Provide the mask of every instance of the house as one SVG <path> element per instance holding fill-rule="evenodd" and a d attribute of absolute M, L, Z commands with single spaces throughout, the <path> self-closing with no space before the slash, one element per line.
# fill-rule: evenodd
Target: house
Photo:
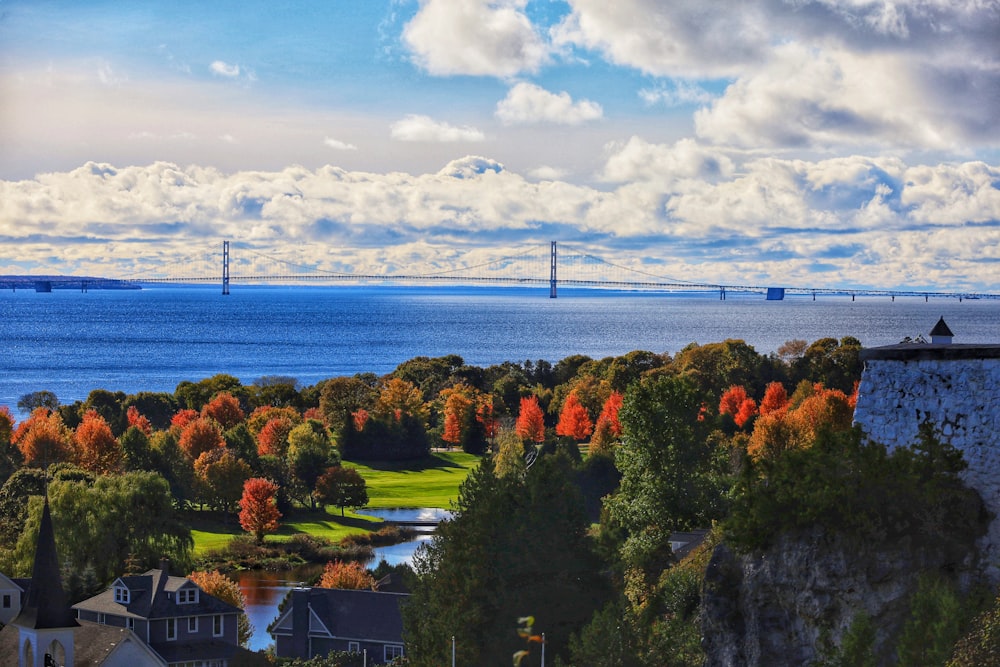
<path fill-rule="evenodd" d="M 12 580 L 0 574 L 0 596 L 10 594 L 11 609 L 18 605 L 19 610 L 0 632 L 0 665 L 24 667 L 180 667 L 254 667 L 268 664 L 265 657 L 240 647 L 238 642 L 237 621 L 241 610 L 205 593 L 187 578 L 169 576 L 164 565 L 142 575 L 117 578 L 107 591 L 71 607 L 62 584 L 49 505 L 46 497 L 41 520 L 31 580 Z M 20 589 L 25 595 L 15 595 Z"/>
<path fill-rule="evenodd" d="M 366 653 L 368 664 L 387 663 L 404 654 L 401 607 L 409 597 L 408 593 L 382 591 L 315 588 L 296 588 L 290 592 L 290 603 L 268 630 L 275 641 L 275 650 L 278 657 L 310 658 L 336 651 Z"/>
<path fill-rule="evenodd" d="M 25 580 L 13 580 L 0 572 L 0 624 L 6 625 L 10 623 L 20 612 L 26 590 Z"/>

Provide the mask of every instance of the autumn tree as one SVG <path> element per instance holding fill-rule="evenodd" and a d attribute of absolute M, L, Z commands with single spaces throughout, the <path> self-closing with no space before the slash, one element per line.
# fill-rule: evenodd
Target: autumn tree
<path fill-rule="evenodd" d="M 198 411 L 191 409 L 182 409 L 178 411 L 171 417 L 170 422 L 171 427 L 177 429 L 179 433 L 191 422 L 199 418 L 200 415 Z"/>
<path fill-rule="evenodd" d="M 515 431 L 523 440 L 538 443 L 544 442 L 545 436 L 544 416 L 538 402 L 537 396 L 521 397 L 519 411 L 515 426 Z"/>
<path fill-rule="evenodd" d="M 343 516 L 345 507 L 356 508 L 363 507 L 368 501 L 367 487 L 364 479 L 356 469 L 339 466 L 328 467 L 316 481 L 314 494 L 317 500 L 323 505 L 333 505 L 340 508 Z"/>
<path fill-rule="evenodd" d="M 298 411 L 290 407 L 281 407 L 263 406 L 255 409 L 246 420 L 246 424 L 251 434 L 256 438 L 270 420 L 279 417 L 284 417 L 291 421 L 294 426 L 302 422 L 302 417 Z"/>
<path fill-rule="evenodd" d="M 616 391 L 611 393 L 605 402 L 596 422 L 590 446 L 590 454 L 610 451 L 611 444 L 621 438 L 622 429 L 618 414 L 623 401 L 623 395 Z"/>
<path fill-rule="evenodd" d="M 363 409 L 367 411 L 373 407 L 378 394 L 374 386 L 362 377 L 356 375 L 352 377 L 336 377 L 325 382 L 320 393 L 320 403 L 319 408 L 325 423 L 332 429 L 338 431 L 342 429 L 347 419 L 354 413 Z"/>
<path fill-rule="evenodd" d="M 22 455 L 25 465 L 41 467 L 46 467 L 51 464 L 69 460 L 72 452 L 72 437 L 58 413 L 51 411 L 47 408 L 41 407 L 32 412 L 29 418 L 19 424 L 13 436 L 13 441 Z"/>
<path fill-rule="evenodd" d="M 469 396 L 466 388 L 456 386 L 442 391 L 441 396 L 444 400 L 443 416 L 444 420 L 442 439 L 451 445 L 460 445 L 463 440 L 464 430 L 468 428 L 473 407 L 473 401 Z"/>
<path fill-rule="evenodd" d="M 771 382 L 767 386 L 759 407 L 759 414 L 762 416 L 787 408 L 789 402 L 787 392 L 784 386 L 781 382 Z"/>
<path fill-rule="evenodd" d="M 719 405 L 719 414 L 735 416 L 739 411 L 742 405 L 749 397 L 748 393 L 744 387 L 740 385 L 731 385 L 721 397 Z"/>
<path fill-rule="evenodd" d="M 361 563 L 356 561 L 350 562 L 336 560 L 328 562 L 318 583 L 318 587 L 332 589 L 376 590 L 376 582 L 373 576 Z"/>
<path fill-rule="evenodd" d="M 405 414 L 416 418 L 423 423 L 427 422 L 428 414 L 427 407 L 423 400 L 422 392 L 414 384 L 395 377 L 388 380 L 382 387 L 372 412 L 379 418 L 394 418 L 398 421 Z"/>
<path fill-rule="evenodd" d="M 239 503 L 241 510 L 239 516 L 241 528 L 254 535 L 255 540 L 258 545 L 263 544 L 265 534 L 278 530 L 281 514 L 277 508 L 275 501 L 278 490 L 278 486 L 269 480 L 262 478 L 251 478 L 244 483 L 242 497 Z"/>
<path fill-rule="evenodd" d="M 0 479 L 7 479 L 21 464 L 21 458 L 20 451 L 13 445 L 14 419 L 9 409 L 5 406 L 0 406 Z"/>
<path fill-rule="evenodd" d="M 198 417 L 187 424 L 180 433 L 179 446 L 192 461 L 197 459 L 201 454 L 212 449 L 224 447 L 225 443 L 223 436 L 217 424 L 211 420 L 202 417 Z"/>
<path fill-rule="evenodd" d="M 264 426 L 257 437 L 258 453 L 261 457 L 270 455 L 284 457 L 288 450 L 288 436 L 295 427 L 295 422 L 283 415 L 269 420 Z"/>
<path fill-rule="evenodd" d="M 214 571 L 195 571 L 191 573 L 187 577 L 206 593 L 243 611 L 238 618 L 238 640 L 241 646 L 247 647 L 253 632 L 253 628 L 245 611 L 247 601 L 238 583 L 216 570 Z"/>
<path fill-rule="evenodd" d="M 747 425 L 750 420 L 756 416 L 758 411 L 756 403 L 753 399 L 748 397 L 741 403 L 739 408 L 733 418 L 736 425 L 741 428 Z"/>
<path fill-rule="evenodd" d="M 556 434 L 572 438 L 578 441 L 582 441 L 589 437 L 593 430 L 593 424 L 586 409 L 579 401 L 576 393 L 571 393 L 564 402 L 556 428 Z"/>
<path fill-rule="evenodd" d="M 227 430 L 244 420 L 245 414 L 240 405 L 239 401 L 231 394 L 227 392 L 218 392 L 203 408 L 200 414 L 204 417 L 213 419 L 220 424 L 223 430 Z"/>
<path fill-rule="evenodd" d="M 153 433 L 153 426 L 150 420 L 140 412 L 138 408 L 134 405 L 130 405 L 126 411 L 126 417 L 128 428 L 135 427 L 142 431 L 147 437 Z"/>
<path fill-rule="evenodd" d="M 233 511 L 241 496 L 245 482 L 254 474 L 249 465 L 238 458 L 226 448 L 215 448 L 202 453 L 194 463 L 194 470 L 203 490 L 205 500 L 213 507 L 227 513 Z"/>
<path fill-rule="evenodd" d="M 97 473 L 106 473 L 117 471 L 122 465 L 122 450 L 110 427 L 104 418 L 94 410 L 88 410 L 84 415 L 81 423 L 77 428 L 73 436 L 76 463 L 85 469 Z"/>

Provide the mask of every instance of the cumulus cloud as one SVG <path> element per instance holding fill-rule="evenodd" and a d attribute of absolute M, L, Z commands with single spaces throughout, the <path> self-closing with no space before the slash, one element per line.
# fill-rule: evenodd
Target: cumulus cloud
<path fill-rule="evenodd" d="M 669 107 L 673 107 L 691 104 L 703 104 L 713 100 L 713 95 L 697 84 L 681 80 L 676 80 L 670 85 L 660 85 L 650 88 L 643 88 L 639 90 L 638 94 L 645 104 L 651 106 L 660 104 Z"/>
<path fill-rule="evenodd" d="M 535 72 L 548 59 L 548 48 L 524 12 L 528 0 L 466 0 L 459 2 L 448 0 L 424 0 L 415 16 L 404 28 L 403 41 L 410 50 L 415 64 L 433 75 L 476 75 L 508 77 L 524 72 Z"/>
<path fill-rule="evenodd" d="M 506 97 L 497 104 L 495 115 L 506 125 L 538 123 L 542 122 L 569 125 L 576 125 L 589 121 L 599 119 L 604 115 L 601 105 L 586 99 L 574 102 L 568 92 L 553 93 L 537 85 L 525 82 L 521 82 L 510 88 Z"/>
<path fill-rule="evenodd" d="M 540 180 L 556 180 L 563 179 L 569 172 L 565 169 L 547 165 L 542 165 L 532 169 L 527 173 L 531 177 Z"/>
<path fill-rule="evenodd" d="M 21 181 L 0 181 L 0 244 L 16 248 L 16 255 L 52 272 L 122 275 L 142 264 L 145 271 L 168 271 L 214 253 L 220 236 L 260 250 L 296 253 L 297 262 L 364 272 L 439 266 L 527 244 L 578 246 L 584 238 L 592 253 L 634 269 L 662 275 L 662 265 L 688 280 L 742 284 L 752 276 L 768 284 L 816 285 L 816 266 L 824 268 L 823 286 L 935 284 L 948 289 L 995 290 L 995 260 L 1000 254 L 1000 168 L 979 162 L 910 165 L 898 158 L 843 157 L 817 161 L 762 158 L 737 163 L 689 140 L 661 146 L 633 137 L 609 156 L 607 172 L 646 176 L 603 190 L 549 179 L 533 182 L 482 155 L 458 158 L 432 174 L 372 173 L 332 167 L 233 172 L 161 162 L 141 167 L 94 163 Z"/>
<path fill-rule="evenodd" d="M 241 70 L 239 65 L 235 64 L 229 64 L 220 60 L 215 60 L 210 65 L 210 71 L 214 74 L 229 78 L 236 78 L 240 76 Z"/>
<path fill-rule="evenodd" d="M 358 149 L 355 145 L 332 138 L 326 137 L 323 142 L 324 145 L 335 150 L 342 151 L 354 151 Z"/>
<path fill-rule="evenodd" d="M 415 142 L 480 142 L 485 140 L 485 134 L 478 129 L 468 126 L 455 126 L 445 122 L 437 121 L 426 115 L 409 115 L 404 118 L 392 124 L 390 128 L 392 138 L 400 141 Z"/>

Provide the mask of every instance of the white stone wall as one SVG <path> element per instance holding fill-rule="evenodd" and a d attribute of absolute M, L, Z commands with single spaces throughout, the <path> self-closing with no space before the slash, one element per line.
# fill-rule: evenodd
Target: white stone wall
<path fill-rule="evenodd" d="M 983 543 L 992 577 L 1000 580 L 1000 358 L 992 351 L 985 352 L 983 357 L 950 358 L 944 346 L 936 359 L 933 350 L 912 359 L 878 358 L 879 350 L 870 351 L 875 358 L 866 358 L 854 419 L 868 437 L 889 447 L 910 445 L 916 441 L 919 425 L 928 420 L 935 424 L 943 439 L 962 451 L 969 466 L 964 475 L 966 482 L 977 489 L 995 518 Z"/>

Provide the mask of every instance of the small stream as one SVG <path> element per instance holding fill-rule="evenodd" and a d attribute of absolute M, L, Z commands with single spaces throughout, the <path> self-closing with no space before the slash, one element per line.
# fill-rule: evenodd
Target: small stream
<path fill-rule="evenodd" d="M 289 570 L 280 571 L 246 570 L 233 575 L 247 599 L 246 612 L 253 627 L 253 632 L 249 644 L 249 649 L 255 651 L 267 648 L 272 642 L 266 628 L 277 618 L 279 605 L 289 590 L 300 584 L 317 578 L 323 572 L 324 564 L 308 564 Z M 384 559 L 391 565 L 410 563 L 417 548 L 433 536 L 434 526 L 415 527 L 417 534 L 413 540 L 386 547 L 375 548 L 373 559 L 365 564 L 372 568 Z M 437 522 L 451 516 L 448 510 L 432 508 L 417 509 L 363 509 L 364 515 L 395 521 Z"/>

